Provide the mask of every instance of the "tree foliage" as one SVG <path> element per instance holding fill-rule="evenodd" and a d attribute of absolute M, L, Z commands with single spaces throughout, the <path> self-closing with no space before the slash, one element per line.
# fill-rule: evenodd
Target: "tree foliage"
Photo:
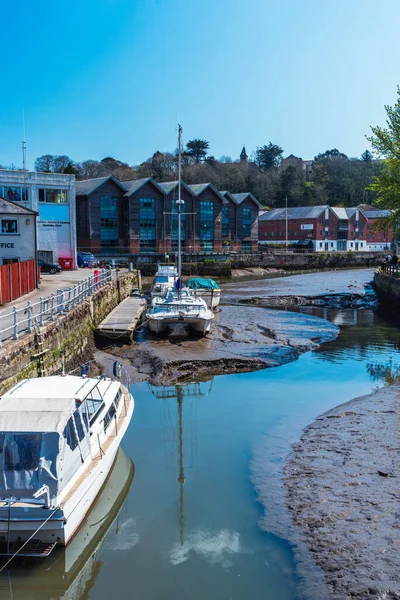
<path fill-rule="evenodd" d="M 267 171 L 273 168 L 278 168 L 282 161 L 283 149 L 275 143 L 269 142 L 268 144 L 257 148 L 255 154 L 255 161 L 261 170 Z"/>
<path fill-rule="evenodd" d="M 189 162 L 192 162 L 196 164 L 203 162 L 206 158 L 209 148 L 209 142 L 201 139 L 196 138 L 188 141 L 186 145 L 185 154 L 189 159 Z"/>
<path fill-rule="evenodd" d="M 66 168 L 71 169 L 74 163 L 68 156 L 64 155 L 53 155 L 47 154 L 42 156 L 41 156 L 36 159 L 34 165 L 35 170 L 39 172 L 64 173 Z"/>
<path fill-rule="evenodd" d="M 377 196 L 378 204 L 385 208 L 392 209 L 393 212 L 390 218 L 386 219 L 386 224 L 390 224 L 398 221 L 400 214 L 400 86 L 397 89 L 397 100 L 394 106 L 385 105 L 387 118 L 386 123 L 387 127 L 383 128 L 379 126 L 371 127 L 372 135 L 367 138 L 370 142 L 374 151 L 383 158 L 381 171 L 374 178 L 373 182 L 369 185 L 369 189 L 373 191 Z"/>

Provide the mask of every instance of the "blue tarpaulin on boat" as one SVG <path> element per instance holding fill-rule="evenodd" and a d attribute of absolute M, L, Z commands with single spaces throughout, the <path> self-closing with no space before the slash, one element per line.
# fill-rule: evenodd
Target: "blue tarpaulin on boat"
<path fill-rule="evenodd" d="M 187 285 L 190 289 L 197 290 L 204 289 L 208 290 L 219 289 L 218 285 L 213 279 L 209 278 L 193 278 L 188 281 Z"/>

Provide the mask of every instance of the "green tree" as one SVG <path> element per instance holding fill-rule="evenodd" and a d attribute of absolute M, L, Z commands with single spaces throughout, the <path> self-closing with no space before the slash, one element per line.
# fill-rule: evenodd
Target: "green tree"
<path fill-rule="evenodd" d="M 373 159 L 373 156 L 371 152 L 367 149 L 361 155 L 361 160 L 367 163 L 371 163 Z"/>
<path fill-rule="evenodd" d="M 346 154 L 340 152 L 338 149 L 334 148 L 335 149 L 328 150 L 321 154 L 321 153 L 316 156 L 315 156 L 314 160 L 316 161 L 320 159 L 337 157 L 336 158 L 346 159 L 348 158 Z"/>
<path fill-rule="evenodd" d="M 399 219 L 400 215 L 400 86 L 397 89 L 397 100 L 393 107 L 385 105 L 387 117 L 386 123 L 387 127 L 383 128 L 379 126 L 371 127 L 372 135 L 366 138 L 371 144 L 374 151 L 383 158 L 381 171 L 367 188 L 377 194 L 377 202 L 384 208 L 390 209 L 394 212 L 385 220 L 387 225 L 394 223 Z"/>
<path fill-rule="evenodd" d="M 269 142 L 268 144 L 257 148 L 255 154 L 255 161 L 259 167 L 260 170 L 266 171 L 273 168 L 277 168 L 280 164 L 282 160 L 283 149 L 276 144 Z"/>
<path fill-rule="evenodd" d="M 186 144 L 186 148 L 185 153 L 193 163 L 197 164 L 203 162 L 206 158 L 208 151 L 209 147 L 209 143 L 208 141 L 196 138 L 196 139 L 191 140 Z"/>

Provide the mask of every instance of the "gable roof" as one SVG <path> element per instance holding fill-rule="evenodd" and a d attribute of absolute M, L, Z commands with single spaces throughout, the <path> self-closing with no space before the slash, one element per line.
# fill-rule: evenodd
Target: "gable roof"
<path fill-rule="evenodd" d="M 135 180 L 125 181 L 124 185 L 127 191 L 124 195 L 124 197 L 129 197 L 137 191 L 147 183 L 151 183 L 164 195 L 164 191 L 157 182 L 156 182 L 150 177 L 144 178 Z"/>
<path fill-rule="evenodd" d="M 201 184 L 196 184 L 188 185 L 188 186 L 195 196 L 199 196 L 203 191 L 209 187 L 211 188 L 216 195 L 220 197 L 223 202 L 225 200 L 223 195 L 213 184 L 209 183 L 203 183 Z"/>
<path fill-rule="evenodd" d="M 222 191 L 219 192 L 224 196 L 224 202 L 227 204 L 229 204 L 229 200 L 231 200 L 236 206 L 236 200 L 235 200 L 230 192 L 226 190 Z"/>
<path fill-rule="evenodd" d="M 126 190 L 123 184 L 117 180 L 113 175 L 108 176 L 78 181 L 76 183 L 76 196 L 83 195 L 89 195 L 95 191 L 99 187 L 107 181 L 111 179 L 113 181 L 124 191 Z"/>
<path fill-rule="evenodd" d="M 247 193 L 231 194 L 231 195 L 237 203 L 238 204 L 240 204 L 248 198 L 252 200 L 259 208 L 263 208 L 263 205 L 249 192 L 245 192 Z"/>
<path fill-rule="evenodd" d="M 362 210 L 363 214 L 368 218 L 366 219 L 382 218 L 386 218 L 391 216 L 392 215 L 392 211 L 391 210 L 379 209 L 376 209 L 372 210 Z"/>
<path fill-rule="evenodd" d="M 38 212 L 34 211 L 23 206 L 19 203 L 6 199 L 0 196 L 0 214 L 12 214 L 19 215 L 17 214 L 24 215 L 38 215 Z"/>
<path fill-rule="evenodd" d="M 305 219 L 318 218 L 325 210 L 329 206 L 325 205 L 319 205 L 321 206 L 303 207 L 289 207 L 287 210 L 287 219 Z M 261 221 L 284 220 L 286 219 L 286 208 L 277 208 L 260 215 L 259 220 Z"/>
<path fill-rule="evenodd" d="M 347 220 L 348 218 L 348 216 L 345 208 L 343 207 L 331 207 L 332 212 L 341 220 Z"/>
<path fill-rule="evenodd" d="M 178 187 L 178 181 L 173 181 L 169 182 L 162 182 L 158 184 L 159 186 L 167 196 L 170 192 Z M 190 194 L 194 195 L 193 191 L 191 190 L 189 185 L 188 185 L 183 181 L 181 179 L 181 186 L 189 192 Z"/>

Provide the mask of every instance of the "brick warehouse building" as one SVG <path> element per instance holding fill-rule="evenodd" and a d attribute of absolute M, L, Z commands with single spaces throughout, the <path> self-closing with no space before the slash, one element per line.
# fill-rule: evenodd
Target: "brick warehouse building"
<path fill-rule="evenodd" d="M 177 250 L 177 210 L 178 182 L 157 183 L 151 178 L 120 182 L 111 176 L 76 182 L 77 231 L 78 249 L 90 251 L 96 254 L 123 254 L 168 253 Z M 256 251 L 258 247 L 258 216 L 261 205 L 252 194 L 236 194 L 222 193 L 210 183 L 189 185 L 182 182 L 181 195 L 184 202 L 182 220 L 182 247 L 186 253 L 236 251 Z"/>
<path fill-rule="evenodd" d="M 390 249 L 390 245 L 392 241 L 392 231 L 386 228 L 375 230 L 373 227 L 377 219 L 391 215 L 389 211 L 378 210 L 364 205 L 353 208 L 323 206 L 287 208 L 288 243 L 302 245 L 307 241 L 311 242 L 314 251 L 370 251 Z M 259 225 L 259 244 L 278 243 L 285 244 L 286 238 L 286 208 L 272 210 L 260 216 Z"/>

